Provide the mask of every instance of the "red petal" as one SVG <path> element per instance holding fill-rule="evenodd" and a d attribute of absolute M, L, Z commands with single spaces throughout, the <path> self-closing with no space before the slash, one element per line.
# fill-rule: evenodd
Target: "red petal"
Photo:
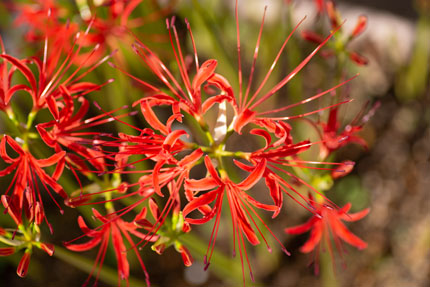
<path fill-rule="evenodd" d="M 50 133 L 46 131 L 46 128 L 54 126 L 55 122 L 56 121 L 52 121 L 50 122 L 44 123 L 36 125 L 36 129 L 38 130 L 39 134 L 42 139 L 48 146 L 53 147 L 54 147 L 56 143 L 57 143 L 55 138 Z"/>
<path fill-rule="evenodd" d="M 214 73 L 208 80 L 208 83 L 212 85 L 214 85 L 227 94 L 229 98 L 234 99 L 234 93 L 232 88 L 230 84 L 227 79 L 222 76 L 218 74 Z"/>
<path fill-rule="evenodd" d="M 55 164 L 59 161 L 64 157 L 66 153 L 65 151 L 61 151 L 61 152 L 56 153 L 50 157 L 46 159 L 42 159 L 36 160 L 37 164 L 41 167 L 47 167 Z"/>
<path fill-rule="evenodd" d="M 70 250 L 73 251 L 79 251 L 77 252 L 85 251 L 89 250 L 93 248 L 97 245 L 98 245 L 102 238 L 102 236 L 97 236 L 99 237 L 95 237 L 89 241 L 85 243 L 79 244 L 65 244 L 65 247 Z"/>
<path fill-rule="evenodd" d="M 160 122 L 158 118 L 153 111 L 151 107 L 146 100 L 145 102 L 141 102 L 141 107 L 142 113 L 145 119 L 152 128 L 161 132 L 162 134 L 167 135 L 169 132 L 166 126 Z"/>
<path fill-rule="evenodd" d="M 318 221 L 316 224 L 315 223 L 311 232 L 310 237 L 306 243 L 300 248 L 300 251 L 304 253 L 308 253 L 314 249 L 320 242 L 322 236 L 323 230 L 323 223 L 322 221 Z"/>
<path fill-rule="evenodd" d="M 238 218 L 238 222 L 240 227 L 244 233 L 248 241 L 253 245 L 257 245 L 260 243 L 257 236 L 256 235 L 248 220 L 244 217 L 239 216 Z"/>
<path fill-rule="evenodd" d="M 58 120 L 60 116 L 59 113 L 59 111 L 57 103 L 55 99 L 52 95 L 48 95 L 45 100 L 47 104 L 48 108 L 55 120 Z"/>
<path fill-rule="evenodd" d="M 121 279 L 126 280 L 128 279 L 129 275 L 129 263 L 126 256 L 126 250 L 121 233 L 118 227 L 114 224 L 112 224 L 112 240 L 115 253 L 117 260 L 117 265 L 118 273 Z"/>
<path fill-rule="evenodd" d="M 213 75 L 217 65 L 217 61 L 212 59 L 204 62 L 200 67 L 192 82 L 192 87 L 194 91 L 198 90 L 202 84 L 206 81 Z"/>
<path fill-rule="evenodd" d="M 254 129 L 250 131 L 250 134 L 252 134 L 260 136 L 264 138 L 265 140 L 265 147 L 261 149 L 266 149 L 271 142 L 272 141 L 272 137 L 271 137 L 270 133 L 265 130 L 261 129 Z"/>
<path fill-rule="evenodd" d="M 353 170 L 354 166 L 355 163 L 351 161 L 345 161 L 340 165 L 337 168 L 331 172 L 331 175 L 333 179 L 337 179 L 343 177 L 347 175 Z"/>
<path fill-rule="evenodd" d="M 8 61 L 23 73 L 23 74 L 29 82 L 33 91 L 36 92 L 37 90 L 36 80 L 31 70 L 19 60 L 9 55 L 5 54 L 0 54 L 0 58 L 1 57 Z"/>
<path fill-rule="evenodd" d="M 183 210 L 183 216 L 185 217 L 190 213 L 196 209 L 200 207 L 208 204 L 212 202 L 216 199 L 217 195 L 223 192 L 223 188 L 218 188 L 218 189 L 211 191 L 208 192 L 195 198 L 186 205 Z"/>
<path fill-rule="evenodd" d="M 367 243 L 362 240 L 347 229 L 343 223 L 341 223 L 339 219 L 335 218 L 331 218 L 330 222 L 333 232 L 334 233 L 343 240 L 349 244 L 358 248 L 359 249 L 363 249 L 367 247 Z"/>
<path fill-rule="evenodd" d="M 254 186 L 260 179 L 264 173 L 264 172 L 266 168 L 266 160 L 262 159 L 257 165 L 250 175 L 244 180 L 241 183 L 237 184 L 237 187 L 243 190 L 248 190 Z"/>
<path fill-rule="evenodd" d="M 133 221 L 134 222 L 141 220 L 146 218 L 147 211 L 146 207 L 143 207 L 141 211 L 136 215 Z"/>
<path fill-rule="evenodd" d="M 215 103 L 220 103 L 224 101 L 225 100 L 229 101 L 232 99 L 228 96 L 223 94 L 219 95 L 209 97 L 203 104 L 202 107 L 202 112 L 203 114 L 207 112 Z"/>
<path fill-rule="evenodd" d="M 285 228 L 284 231 L 289 234 L 301 234 L 306 232 L 310 230 L 318 221 L 318 220 L 322 220 L 312 216 L 306 223 L 293 227 Z"/>
<path fill-rule="evenodd" d="M 158 220 L 160 216 L 160 211 L 157 204 L 155 200 L 151 197 L 149 200 L 149 206 L 151 213 L 155 220 Z"/>
<path fill-rule="evenodd" d="M 242 128 L 253 120 L 254 120 L 256 113 L 248 109 L 245 110 L 240 113 L 240 114 L 235 117 L 234 124 L 234 128 L 237 133 L 241 134 L 241 132 Z"/>
<path fill-rule="evenodd" d="M 365 217 L 370 211 L 370 209 L 368 208 L 365 209 L 359 212 L 350 214 L 344 214 L 341 216 L 342 220 L 346 221 L 351 222 L 357 221 Z"/>
<path fill-rule="evenodd" d="M 186 135 L 188 136 L 187 132 L 183 130 L 177 130 L 170 132 L 165 139 L 163 143 L 163 148 L 167 150 L 168 151 L 170 151 L 171 148 L 182 135 Z"/>
<path fill-rule="evenodd" d="M 185 181 L 185 188 L 186 190 L 199 191 L 209 190 L 214 188 L 220 185 L 216 180 L 210 177 L 208 178 L 206 178 L 198 180 L 189 179 Z"/>
<path fill-rule="evenodd" d="M 194 151 L 190 154 L 186 156 L 178 162 L 178 165 L 181 166 L 189 166 L 190 169 L 201 157 L 204 154 L 202 150 L 200 148 Z"/>
<path fill-rule="evenodd" d="M 222 180 L 221 179 L 218 175 L 218 173 L 213 165 L 213 164 L 210 157 L 207 154 L 204 159 L 206 167 L 208 171 L 215 180 L 220 184 L 222 184 Z"/>

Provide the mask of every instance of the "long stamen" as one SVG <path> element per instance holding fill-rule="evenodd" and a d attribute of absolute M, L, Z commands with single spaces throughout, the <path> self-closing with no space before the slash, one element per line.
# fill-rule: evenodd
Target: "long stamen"
<path fill-rule="evenodd" d="M 185 22 L 187 26 L 187 30 L 189 31 L 190 38 L 192 43 L 194 54 L 196 69 L 196 73 L 198 72 L 199 68 L 199 63 L 198 56 L 194 39 L 191 28 L 189 21 L 186 19 L 185 18 Z"/>
<path fill-rule="evenodd" d="M 240 102 L 238 107 L 242 108 L 242 105 L 246 103 L 249 94 L 253 79 L 255 69 L 256 61 L 258 56 L 260 43 L 264 24 L 266 15 L 267 7 L 268 6 L 265 6 L 260 28 L 258 38 L 256 44 L 253 58 L 253 62 L 251 68 L 248 84 L 243 102 L 244 103 Z"/>
<path fill-rule="evenodd" d="M 249 105 L 255 100 L 259 93 L 265 85 L 267 81 L 274 69 L 286 45 L 291 37 L 297 29 L 306 18 L 305 16 L 295 27 L 290 33 L 285 40 L 273 62 L 270 68 L 265 77 L 256 91 L 246 105 L 244 109 L 248 108 Z"/>
<path fill-rule="evenodd" d="M 339 27 L 334 30 L 329 36 L 327 36 L 325 40 L 319 45 L 291 72 L 282 80 L 276 85 L 265 95 L 254 103 L 249 109 L 253 109 L 268 99 L 292 79 L 297 73 L 303 69 L 303 68 L 315 55 L 333 36 L 341 27 L 340 25 Z"/>
<path fill-rule="evenodd" d="M 357 73 L 356 75 L 345 81 L 331 88 L 306 99 L 293 104 L 288 105 L 284 107 L 268 111 L 266 111 L 258 113 L 258 115 L 264 115 L 273 113 L 277 113 L 294 107 L 299 105 L 308 103 L 317 99 L 329 93 L 342 86 L 356 78 L 358 75 Z"/>
<path fill-rule="evenodd" d="M 239 103 L 242 103 L 242 76 L 241 57 L 241 52 L 240 33 L 239 25 L 238 12 L 238 0 L 236 0 L 235 11 L 236 31 L 237 39 L 237 43 L 238 63 L 238 71 L 239 91 Z"/>

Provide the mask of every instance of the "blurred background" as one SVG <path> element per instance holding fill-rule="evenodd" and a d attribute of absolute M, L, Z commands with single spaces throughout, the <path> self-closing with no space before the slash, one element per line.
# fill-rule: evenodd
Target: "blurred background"
<path fill-rule="evenodd" d="M 334 279 L 314 274 L 309 255 L 300 253 L 298 248 L 308 239 L 308 234 L 297 236 L 288 235 L 282 232 L 284 228 L 300 224 L 309 218 L 309 213 L 298 205 L 287 201 L 283 214 L 271 222 L 271 228 L 292 254 L 286 257 L 273 245 L 274 252 L 269 254 L 263 246 L 250 251 L 257 283 L 249 286 L 384 286 L 397 287 L 410 286 L 423 287 L 430 286 L 430 35 L 430 2 L 426 0 L 409 1 L 367 0 L 337 0 L 338 8 L 345 23 L 345 31 L 351 31 L 359 14 L 368 16 L 368 25 L 364 33 L 352 41 L 349 48 L 358 51 L 370 61 L 366 67 L 347 64 L 350 74 L 361 73 L 349 88 L 350 96 L 355 101 L 342 111 L 342 121 L 347 125 L 367 101 L 382 103 L 359 134 L 369 143 L 368 151 L 357 145 L 350 145 L 340 150 L 336 157 L 336 161 L 351 160 L 356 162 L 354 171 L 348 176 L 337 181 L 327 195 L 341 206 L 351 201 L 354 212 L 368 207 L 372 210 L 367 217 L 348 226 L 352 232 L 368 243 L 368 249 L 359 251 L 345 244 L 344 260 L 337 258 Z M 195 238 L 184 239 L 195 256 L 195 265 L 185 269 L 180 256 L 170 247 L 162 257 L 149 250 L 141 252 L 154 286 L 241 286 L 240 262 L 231 258 L 231 235 L 229 229 L 221 230 L 217 242 L 219 253 L 208 271 L 203 271 L 202 252 L 207 246 L 208 228 L 196 228 L 204 239 L 200 242 Z M 240 20 L 245 67 L 250 64 L 264 6 L 268 4 L 268 14 L 262 42 L 260 60 L 272 59 L 290 30 L 289 25 L 307 16 L 306 20 L 299 30 L 328 28 L 328 20 L 317 16 L 314 1 L 292 1 L 288 6 L 284 0 L 240 0 Z M 235 32 L 233 1 L 185 1 L 179 1 L 171 13 L 176 15 L 180 34 L 187 35 L 183 19 L 188 18 L 192 27 L 201 62 L 213 58 L 235 62 Z M 20 256 L 16 255 L 0 261 L 0 286 L 80 286 L 88 276 L 72 264 L 67 264 L 61 260 L 61 253 L 51 258 L 38 252 L 33 256 L 27 279 L 20 279 L 15 272 Z M 304 98 L 319 88 L 333 87 L 333 64 L 317 56 L 288 87 L 281 92 L 296 98 L 279 97 L 273 105 L 297 100 L 297 89 Z M 15 15 L 5 8 L 10 1 L 3 1 L 0 12 L 1 34 L 9 52 L 21 49 L 20 34 L 11 25 Z M 286 48 L 287 58 L 282 64 L 286 70 L 305 57 L 315 46 L 301 38 L 298 31 Z M 65 232 L 78 236 L 80 232 L 76 222 L 77 211 L 67 210 L 68 214 L 52 224 L 63 225 L 65 230 L 57 229 L 52 240 L 58 244 L 71 239 L 64 236 Z M 224 64 L 221 60 L 218 69 L 231 78 L 237 77 L 231 64 Z M 150 40 L 153 47 L 170 47 L 162 37 Z M 116 272 L 114 258 L 107 258 L 105 264 Z M 138 281 L 144 279 L 137 268 L 131 272 Z M 138 97 L 139 92 L 133 90 L 126 93 Z M 186 49 L 191 53 L 190 42 L 185 42 Z M 111 286 L 100 280 L 97 286 Z M 76 7 L 74 1 L 69 1 L 70 7 Z M 131 281 L 132 286 L 141 284 Z M 232 270 L 239 271 L 235 276 Z"/>

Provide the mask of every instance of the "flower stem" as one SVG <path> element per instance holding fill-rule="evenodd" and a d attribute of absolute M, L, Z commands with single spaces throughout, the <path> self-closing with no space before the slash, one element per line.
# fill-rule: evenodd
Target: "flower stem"
<path fill-rule="evenodd" d="M 71 252 L 59 246 L 55 246 L 54 256 L 59 259 L 89 274 L 92 269 L 94 264 L 93 261 L 87 259 L 81 256 Z M 103 266 L 100 271 L 98 278 L 110 286 L 118 286 L 118 278 L 117 271 L 109 267 Z M 141 280 L 131 277 L 129 277 L 129 286 L 146 286 L 145 282 Z"/>

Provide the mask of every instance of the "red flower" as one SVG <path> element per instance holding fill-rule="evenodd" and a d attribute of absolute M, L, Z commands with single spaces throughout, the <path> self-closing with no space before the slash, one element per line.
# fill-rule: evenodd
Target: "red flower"
<path fill-rule="evenodd" d="M 344 251 L 340 241 L 342 240 L 359 249 L 363 249 L 367 247 L 367 243 L 362 240 L 348 230 L 341 221 L 355 222 L 366 216 L 369 212 L 368 208 L 356 213 L 350 214 L 348 212 L 351 207 L 350 203 L 339 209 L 335 209 L 327 205 L 317 203 L 312 200 L 312 205 L 315 209 L 315 215 L 305 223 L 301 225 L 284 229 L 287 234 L 300 234 L 312 230 L 308 240 L 300 249 L 301 252 L 308 253 L 315 249 L 315 273 L 319 273 L 318 266 L 318 258 L 321 248 L 326 248 L 327 246 L 331 256 L 333 259 L 333 249 L 331 241 L 334 240 L 337 251 L 341 256 Z"/>
<path fill-rule="evenodd" d="M 0 109 L 10 114 L 11 113 L 10 109 L 10 101 L 15 92 L 21 90 L 25 90 L 27 86 L 19 84 L 12 86 L 11 80 L 16 69 L 13 65 L 9 70 L 7 63 L 4 59 L 0 66 Z M 4 45 L 2 39 L 0 35 L 0 46 L 2 55 L 6 55 Z"/>
<path fill-rule="evenodd" d="M 109 56 L 102 59 L 95 57 L 95 53 L 99 48 L 97 45 L 86 57 L 79 61 L 79 65 L 74 71 L 70 71 L 74 60 L 81 55 L 82 45 L 78 44 L 78 40 L 88 32 L 88 30 L 84 33 L 77 33 L 73 40 L 71 47 L 64 54 L 62 47 L 70 45 L 70 37 L 66 37 L 55 39 L 53 45 L 48 45 L 48 39 L 47 37 L 43 54 L 43 60 L 33 56 L 30 60 L 21 60 L 7 54 L 1 54 L 0 57 L 13 65 L 14 69 L 19 70 L 26 79 L 29 85 L 18 85 L 20 90 L 24 90 L 32 97 L 33 103 L 33 111 L 37 111 L 43 108 L 48 107 L 55 119 L 58 119 L 58 108 L 56 100 L 61 97 L 64 90 L 68 91 L 72 96 L 81 95 L 85 95 L 92 91 L 97 90 L 105 84 L 100 85 L 87 82 L 81 82 L 81 79 L 109 58 Z M 82 68 L 90 60 L 95 60 L 99 61 L 81 73 Z M 37 73 L 34 73 L 31 68 L 31 62 L 36 66 Z M 71 72 L 70 76 L 65 77 L 67 72 Z"/>
<path fill-rule="evenodd" d="M 249 176 L 241 182 L 237 184 L 231 181 L 224 171 L 219 176 L 209 156 L 205 156 L 205 164 L 210 176 L 199 180 L 186 179 L 185 188 L 187 197 L 190 202 L 184 207 L 183 212 L 186 221 L 191 224 L 203 224 L 216 217 L 205 259 L 206 268 L 209 266 L 215 243 L 220 223 L 223 198 L 227 195 L 233 228 L 233 242 L 237 239 L 242 265 L 243 272 L 243 255 L 245 255 L 250 272 L 251 278 L 253 279 L 252 272 L 245 246 L 243 234 L 252 245 L 256 245 L 260 243 L 254 229 L 251 224 L 252 223 L 265 242 L 270 252 L 271 250 L 265 238 L 253 218 L 253 215 L 257 217 L 274 237 L 282 247 L 282 249 L 285 253 L 289 254 L 283 245 L 274 235 L 254 209 L 254 207 L 270 211 L 277 211 L 278 207 L 261 203 L 250 196 L 246 191 L 252 188 L 261 178 L 265 170 L 266 164 L 266 160 L 262 159 L 253 169 Z M 194 219 L 187 216 L 194 210 L 197 210 L 204 215 L 199 219 Z M 201 191 L 210 190 L 206 193 L 196 197 Z M 234 244 L 233 254 L 236 254 L 236 245 Z M 208 204 L 215 202 L 213 208 Z"/>
<path fill-rule="evenodd" d="M 165 7 L 161 8 L 157 6 L 156 10 L 146 15 L 132 18 L 132 14 L 141 3 L 147 1 L 139 0 L 117 0 L 115 1 L 106 1 L 98 6 L 92 6 L 89 10 L 81 11 L 81 16 L 86 23 L 91 23 L 91 29 L 89 33 L 82 38 L 82 43 L 86 46 L 100 45 L 98 53 L 101 55 L 105 54 L 107 50 L 114 51 L 120 48 L 122 44 L 126 43 L 131 44 L 133 40 L 130 30 L 141 27 L 162 17 L 169 14 L 176 1 L 170 1 Z M 121 53 L 115 53 L 116 59 L 123 65 L 127 64 Z M 148 34 L 146 38 L 153 38 L 156 40 L 161 36 Z M 146 4 L 145 10 L 150 8 L 150 4 Z"/>
<path fill-rule="evenodd" d="M 180 74 L 184 89 L 177 79 L 173 75 L 173 74 L 161 60 L 146 45 L 139 41 L 133 47 L 134 51 L 139 55 L 142 60 L 168 89 L 172 95 L 170 95 L 153 85 L 129 75 L 143 85 L 152 95 L 141 100 L 142 101 L 152 100 L 150 102 L 157 105 L 165 104 L 170 105 L 177 111 L 180 109 L 195 117 L 198 122 L 202 125 L 203 115 L 216 103 L 220 103 L 225 100 L 230 101 L 234 101 L 232 93 L 230 88 L 225 86 L 226 81 L 221 75 L 214 73 L 218 62 L 212 59 L 208 60 L 200 65 L 198 59 L 193 37 L 189 23 L 186 22 L 193 43 L 196 72 L 192 80 L 189 74 L 190 67 L 188 66 L 191 59 L 187 58 L 184 59 L 176 28 L 174 24 L 175 18 L 172 18 L 170 22 L 166 21 L 169 33 L 172 48 Z M 210 96 L 207 100 L 202 99 L 202 90 L 209 90 L 207 86 L 202 86 L 206 83 L 209 86 L 213 86 L 219 88 L 222 92 L 218 94 Z"/>
<path fill-rule="evenodd" d="M 8 194 L 13 187 L 12 194 L 9 199 L 2 200 L 6 208 L 8 208 L 9 203 L 13 201 L 13 212 L 18 226 L 21 221 L 20 217 L 23 210 L 25 211 L 29 220 L 32 221 L 43 215 L 43 208 L 42 199 L 37 178 L 44 187 L 46 191 L 60 209 L 60 213 L 64 212 L 53 197 L 48 187 L 65 199 L 68 197 L 61 186 L 56 182 L 62 173 L 64 166 L 64 160 L 65 152 L 59 152 L 46 159 L 36 159 L 28 150 L 23 148 L 13 139 L 9 135 L 4 135 L 0 143 L 0 156 L 6 164 L 10 165 L 0 172 L 1 177 L 16 171 L 12 181 L 6 191 L 4 196 Z M 54 165 L 57 165 L 52 176 L 48 175 L 43 168 Z M 7 145 L 19 155 L 14 158 L 10 157 L 7 151 Z M 47 223 L 52 232 L 51 226 Z"/>
<path fill-rule="evenodd" d="M 342 129 L 338 116 L 339 109 L 337 107 L 330 109 L 327 123 L 321 122 L 318 124 L 322 127 L 322 132 L 320 135 L 322 142 L 320 146 L 320 157 L 325 158 L 331 154 L 334 151 L 350 143 L 356 143 L 367 149 L 367 144 L 364 139 L 357 135 L 362 129 L 364 125 L 374 113 L 381 103 L 377 101 L 372 108 L 365 114 L 364 113 L 368 106 L 368 102 L 353 120 Z"/>
<path fill-rule="evenodd" d="M 258 56 L 261 37 L 264 24 L 266 10 L 264 13 L 257 41 L 247 86 L 245 92 L 243 90 L 242 67 L 241 52 L 241 44 L 239 28 L 238 11 L 238 1 L 236 1 L 236 19 L 237 41 L 238 63 L 238 77 L 239 87 L 238 91 L 234 92 L 232 87 L 226 79 L 218 75 L 212 76 L 211 81 L 217 84 L 216 86 L 232 99 L 229 100 L 232 104 L 235 114 L 232 123 L 232 128 L 240 134 L 243 127 L 250 123 L 255 123 L 261 120 L 268 120 L 279 121 L 299 118 L 316 113 L 330 107 L 326 107 L 303 114 L 290 116 L 283 116 L 278 114 L 296 106 L 308 103 L 317 99 L 327 94 L 333 90 L 344 84 L 343 83 L 326 91 L 320 93 L 314 96 L 293 104 L 279 108 L 263 111 L 257 111 L 260 106 L 285 86 L 296 74 L 300 72 L 340 28 L 340 26 L 336 27 L 333 32 L 329 35 L 296 67 L 285 76 L 276 84 L 266 92 L 262 94 L 267 82 L 278 62 L 280 57 L 288 42 L 298 27 L 304 20 L 300 21 L 287 37 L 274 59 L 272 64 L 261 83 L 257 87 L 256 92 L 250 92 L 253 85 L 254 73 L 256 69 L 256 63 Z M 333 105 L 335 106 L 345 103 L 341 102 Z"/>
<path fill-rule="evenodd" d="M 59 5 L 59 1 L 51 0 L 33 0 L 31 4 L 16 4 L 11 7 L 18 12 L 18 16 L 15 21 L 15 25 L 25 25 L 27 29 L 25 36 L 27 41 L 43 41 L 47 36 L 50 40 L 69 36 L 76 32 L 78 28 L 76 24 L 70 23 L 65 24 L 63 20 L 67 17 L 67 10 Z"/>
<path fill-rule="evenodd" d="M 335 45 L 327 44 L 328 48 L 321 52 L 324 57 L 330 57 L 334 56 L 338 52 L 344 53 L 356 64 L 360 66 L 367 65 L 368 61 L 365 57 L 354 51 L 350 51 L 347 47 L 350 41 L 354 39 L 361 34 L 362 34 L 366 27 L 367 23 L 367 17 L 363 15 L 360 15 L 357 21 L 356 25 L 349 35 L 339 41 L 337 41 Z M 334 29 L 338 28 L 341 23 L 341 18 L 339 13 L 335 6 L 334 1 L 326 1 L 326 11 L 330 21 L 331 28 Z M 320 45 L 324 41 L 322 36 L 312 31 L 306 30 L 302 32 L 302 37 L 306 40 Z M 315 1 L 321 3 L 319 4 L 324 4 L 324 1 Z M 323 9 L 318 11 L 324 11 Z M 338 45 L 342 43 L 342 46 Z"/>
<path fill-rule="evenodd" d="M 87 161 L 94 167 L 96 171 L 101 172 L 106 169 L 106 165 L 103 152 L 95 148 L 94 144 L 100 144 L 104 141 L 97 139 L 105 133 L 97 132 L 80 132 L 87 128 L 94 127 L 112 121 L 114 118 L 102 114 L 91 118 L 85 119 L 89 109 L 89 102 L 83 97 L 79 97 L 78 101 L 81 105 L 75 114 L 75 104 L 70 93 L 66 89 L 61 86 L 62 93 L 63 97 L 62 101 L 57 101 L 57 106 L 62 106 L 58 113 L 58 119 L 45 123 L 38 124 L 36 127 L 41 137 L 46 144 L 58 151 L 65 150 L 69 151 L 66 156 L 66 160 L 79 168 L 80 171 L 85 172 L 88 170 L 84 162 Z M 82 157 L 77 159 L 76 155 L 70 152 L 73 152 Z M 84 138 L 84 136 L 91 136 L 91 138 Z"/>
<path fill-rule="evenodd" d="M 125 245 L 123 237 L 128 241 L 135 253 L 145 275 L 148 286 L 150 285 L 148 273 L 140 255 L 130 235 L 131 234 L 142 239 L 149 241 L 149 236 L 137 230 L 139 228 L 135 223 L 139 224 L 140 226 L 144 225 L 144 229 L 151 230 L 151 226 L 147 226 L 141 223 L 145 221 L 146 213 L 146 207 L 134 218 L 133 222 L 127 222 L 123 220 L 118 216 L 114 214 L 103 216 L 95 209 L 93 209 L 94 217 L 103 223 L 99 228 L 93 230 L 87 227 L 83 218 L 79 215 L 78 223 L 85 236 L 92 237 L 88 242 L 80 244 L 69 244 L 72 242 L 82 237 L 82 236 L 74 240 L 64 243 L 67 249 L 80 252 L 89 250 L 100 244 L 100 248 L 93 268 L 86 282 L 87 283 L 99 264 L 99 270 L 96 276 L 96 280 L 98 280 L 98 275 L 103 263 L 111 236 L 112 238 L 112 243 L 117 261 L 118 277 L 118 286 L 122 285 L 121 284 L 120 280 L 126 280 L 128 286 L 129 270 L 129 264 L 126 253 L 127 249 Z M 158 238 L 154 236 L 150 240 L 154 241 Z"/>

